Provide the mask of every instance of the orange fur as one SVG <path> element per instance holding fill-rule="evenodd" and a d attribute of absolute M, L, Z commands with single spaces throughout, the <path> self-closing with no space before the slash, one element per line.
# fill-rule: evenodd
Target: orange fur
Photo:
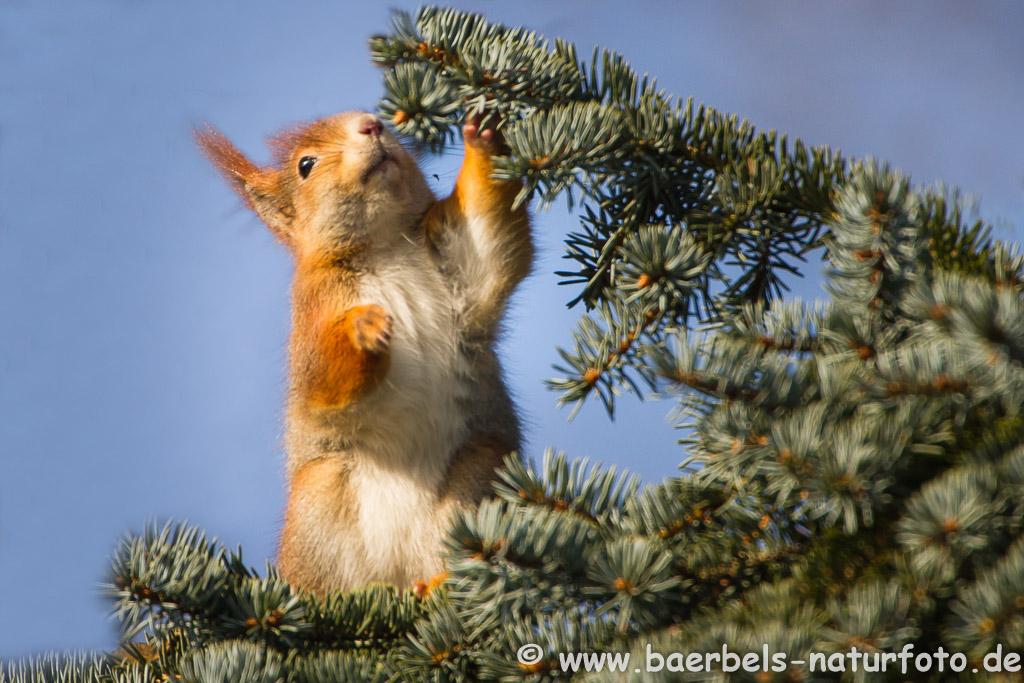
<path fill-rule="evenodd" d="M 502 212 L 508 212 L 516 195 L 522 187 L 521 181 L 511 180 L 496 180 L 490 177 L 494 170 L 492 156 L 500 150 L 497 142 L 486 143 L 478 138 L 466 145 L 465 156 L 456 184 L 455 192 L 461 209 L 467 214 Z M 518 208 L 517 213 L 525 217 L 526 211 L 525 206 Z M 503 219 L 501 227 L 507 227 Z"/>
<path fill-rule="evenodd" d="M 203 128 L 194 128 L 193 135 L 203 152 L 242 199 L 247 208 L 257 211 L 276 237 L 287 243 L 289 236 L 285 226 L 294 216 L 294 207 L 286 190 L 283 178 L 275 169 L 257 167 L 218 130 L 208 125 Z"/>
<path fill-rule="evenodd" d="M 510 238 L 521 246 L 529 246 L 530 236 L 526 206 L 522 205 L 515 211 L 511 210 L 512 204 L 522 187 L 522 182 L 515 180 L 496 180 L 491 177 L 494 170 L 492 157 L 501 151 L 503 144 L 495 131 L 491 140 L 485 141 L 469 131 L 463 162 L 452 194 L 447 198 L 436 203 L 424 218 L 424 225 L 430 235 L 435 236 L 446 224 L 463 217 L 476 216 L 498 216 L 497 226 Z"/>
<path fill-rule="evenodd" d="M 390 360 L 390 354 L 387 347 L 373 344 L 373 340 L 390 333 L 391 319 L 383 309 L 373 304 L 353 307 L 338 319 L 316 322 L 313 346 L 315 355 L 310 369 L 308 383 L 302 390 L 305 400 L 317 407 L 341 407 L 355 400 L 367 389 L 377 384 L 387 371 Z"/>
<path fill-rule="evenodd" d="M 338 459 L 324 458 L 306 463 L 293 474 L 289 483 L 289 493 L 277 562 L 282 573 L 294 584 L 310 590 L 323 591 L 331 586 L 325 579 L 326 572 L 315 562 L 309 562 L 310 547 L 326 540 L 316 537 L 316 529 L 311 536 L 307 522 L 312 510 L 316 510 L 317 515 L 336 524 L 344 524 L 352 514 L 347 498 L 336 495 L 339 485 L 343 486 L 346 474 L 342 463 Z"/>

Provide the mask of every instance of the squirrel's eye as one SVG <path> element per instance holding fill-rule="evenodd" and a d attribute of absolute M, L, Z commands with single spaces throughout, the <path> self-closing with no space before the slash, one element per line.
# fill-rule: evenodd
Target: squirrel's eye
<path fill-rule="evenodd" d="M 305 156 L 300 159 L 298 166 L 298 171 L 302 178 L 307 178 L 313 167 L 316 161 L 316 158 L 311 156 Z"/>

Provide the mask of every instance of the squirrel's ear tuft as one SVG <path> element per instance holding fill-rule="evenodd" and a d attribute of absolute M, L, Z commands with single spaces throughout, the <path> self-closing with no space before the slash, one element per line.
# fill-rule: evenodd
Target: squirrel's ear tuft
<path fill-rule="evenodd" d="M 262 169 L 250 160 L 221 132 L 208 124 L 193 129 L 193 136 L 203 153 L 239 195 L 247 207 L 255 211 L 277 237 L 287 241 L 288 228 L 293 214 L 291 199 L 280 180 L 278 172 L 274 169 Z"/>
<path fill-rule="evenodd" d="M 224 134 L 208 124 L 193 129 L 193 136 L 203 153 L 236 191 L 240 193 L 243 199 L 250 208 L 256 208 L 251 205 L 251 198 L 246 195 L 245 188 L 246 184 L 251 184 L 253 180 L 263 172 L 232 144 Z"/>

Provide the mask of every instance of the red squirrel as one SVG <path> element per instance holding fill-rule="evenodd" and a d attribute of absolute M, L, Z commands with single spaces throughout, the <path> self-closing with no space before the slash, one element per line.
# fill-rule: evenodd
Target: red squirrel
<path fill-rule="evenodd" d="M 416 161 L 375 115 L 348 111 L 286 132 L 270 140 L 275 162 L 261 167 L 252 162 L 219 131 L 205 126 L 195 137 L 209 160 L 294 257 L 286 435 L 288 499 L 277 559 L 282 576 L 294 585 L 320 593 L 381 582 L 407 587 L 442 573 L 442 540 L 454 511 L 476 505 L 486 496 L 505 455 L 520 448 L 520 426 L 494 349 L 509 296 L 529 272 L 534 252 L 527 209 L 512 207 L 522 182 L 492 179 L 492 158 L 505 149 L 499 132 L 476 121 L 464 125 L 465 157 L 452 195 L 437 201 Z"/>

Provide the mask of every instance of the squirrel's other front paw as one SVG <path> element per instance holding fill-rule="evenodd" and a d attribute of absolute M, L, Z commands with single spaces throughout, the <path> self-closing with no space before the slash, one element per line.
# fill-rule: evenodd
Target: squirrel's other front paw
<path fill-rule="evenodd" d="M 358 349 L 371 353 L 379 354 L 389 350 L 394 319 L 381 307 L 374 304 L 359 307 L 353 311 L 352 320 L 353 340 Z"/>

